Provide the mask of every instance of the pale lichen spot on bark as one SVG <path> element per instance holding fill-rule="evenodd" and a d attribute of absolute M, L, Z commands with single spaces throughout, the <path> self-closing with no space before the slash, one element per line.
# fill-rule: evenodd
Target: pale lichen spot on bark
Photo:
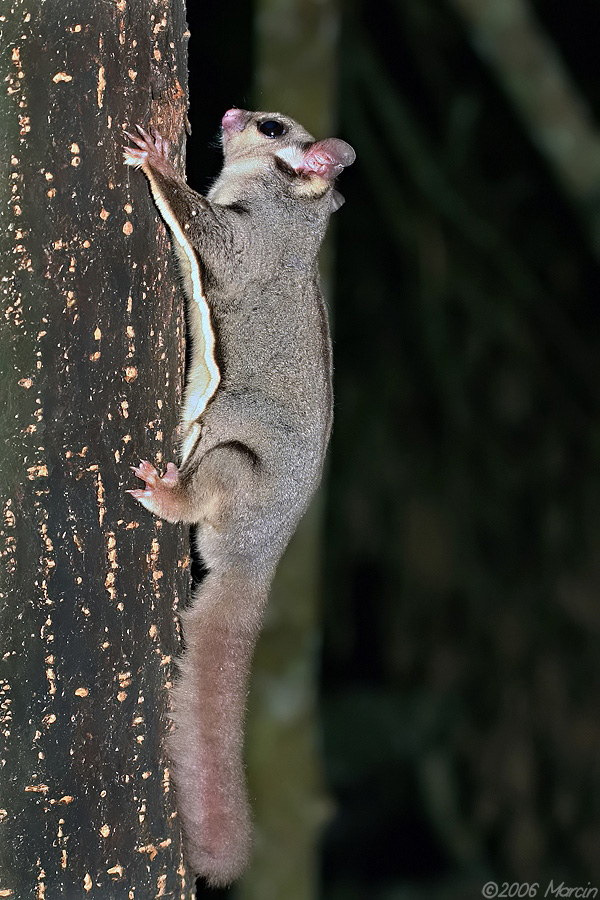
<path fill-rule="evenodd" d="M 71 82 L 73 77 L 65 72 L 59 72 L 54 75 L 52 80 L 56 83 L 63 82 Z"/>
<path fill-rule="evenodd" d="M 97 464 L 93 464 L 87 468 L 86 471 L 92 473 L 94 478 L 96 479 L 96 495 L 98 511 L 99 524 L 102 526 L 106 512 L 105 502 L 105 491 L 101 475 Z"/>
<path fill-rule="evenodd" d="M 100 66 L 98 72 L 97 98 L 97 102 L 98 108 L 102 108 L 104 100 L 104 94 L 106 86 L 105 71 L 104 66 Z"/>
<path fill-rule="evenodd" d="M 49 790 L 49 785 L 42 783 L 39 784 L 27 785 L 24 787 L 25 792 L 34 793 L 38 793 L 47 794 Z"/>
<path fill-rule="evenodd" d="M 144 845 L 137 848 L 137 852 L 141 854 L 146 854 L 151 860 L 155 858 L 158 852 L 155 846 L 151 844 L 147 844 L 149 845 Z"/>
<path fill-rule="evenodd" d="M 45 546 L 47 552 L 52 553 L 54 549 L 52 540 L 48 534 L 48 530 L 47 526 L 45 522 L 43 522 L 40 527 L 40 529 Z M 47 565 L 48 564 L 49 560 L 46 560 Z"/>
<path fill-rule="evenodd" d="M 109 572 L 106 576 L 105 581 L 105 588 L 108 594 L 111 601 L 116 598 L 116 591 L 114 586 L 115 582 L 115 576 L 113 572 Z"/>
<path fill-rule="evenodd" d="M 28 467 L 27 471 L 29 480 L 34 480 L 41 477 L 48 477 L 48 470 L 46 465 L 41 464 L 29 467 Z"/>
<path fill-rule="evenodd" d="M 50 695 L 54 695 L 57 691 L 56 682 L 56 675 L 54 670 L 52 667 L 48 666 L 46 670 L 46 677 L 48 681 L 49 685 L 48 691 Z"/>
<path fill-rule="evenodd" d="M 49 615 L 45 622 L 42 626 L 40 630 L 40 636 L 43 641 L 44 639 L 49 643 L 54 642 L 54 634 L 49 630 L 52 625 L 52 621 Z M 47 585 L 45 581 L 42 584 L 42 591 L 47 602 L 49 602 L 47 594 Z"/>

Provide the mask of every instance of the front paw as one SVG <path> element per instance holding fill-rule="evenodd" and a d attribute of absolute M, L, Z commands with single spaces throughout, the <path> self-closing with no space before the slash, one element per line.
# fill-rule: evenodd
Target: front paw
<path fill-rule="evenodd" d="M 124 130 L 125 135 L 137 146 L 126 146 L 123 151 L 125 164 L 134 167 L 143 167 L 148 166 L 169 176 L 177 175 L 168 158 L 170 143 L 155 130 L 152 135 L 136 124 L 138 136 Z"/>
<path fill-rule="evenodd" d="M 133 489 L 126 491 L 146 508 L 157 516 L 173 521 L 179 521 L 179 469 L 172 463 L 168 463 L 165 474 L 160 476 L 156 468 L 146 461 L 141 461 L 139 466 L 131 466 L 132 471 L 145 483 L 145 489 Z"/>

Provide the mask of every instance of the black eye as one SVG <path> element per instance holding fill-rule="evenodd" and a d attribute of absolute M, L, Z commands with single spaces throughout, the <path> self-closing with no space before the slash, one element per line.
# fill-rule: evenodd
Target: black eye
<path fill-rule="evenodd" d="M 266 136 L 270 138 L 273 138 L 281 136 L 285 134 L 287 130 L 285 126 L 280 122 L 276 120 L 267 120 L 257 125 L 259 131 Z"/>

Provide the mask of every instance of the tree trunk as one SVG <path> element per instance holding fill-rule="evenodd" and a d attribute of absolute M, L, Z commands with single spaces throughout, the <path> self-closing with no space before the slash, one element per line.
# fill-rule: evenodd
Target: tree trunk
<path fill-rule="evenodd" d="M 0 229 L 3 314 L 0 318 L 0 390 L 3 398 L 0 458 L 0 538 L 4 560 L 0 582 L 0 678 L 2 729 L 0 733 L 0 898 L 185 898 L 192 885 L 182 862 L 181 836 L 164 748 L 168 691 L 177 644 L 173 605 L 187 592 L 184 532 L 149 516 L 123 491 L 137 484 L 128 467 L 144 456 L 163 464 L 172 458 L 183 365 L 183 315 L 167 236 L 153 209 L 145 179 L 122 166 L 122 126 L 157 124 L 168 138 L 182 136 L 186 112 L 186 26 L 183 0 L 121 0 L 64 2 L 6 6 L 0 20 L 3 90 L 0 94 Z"/>

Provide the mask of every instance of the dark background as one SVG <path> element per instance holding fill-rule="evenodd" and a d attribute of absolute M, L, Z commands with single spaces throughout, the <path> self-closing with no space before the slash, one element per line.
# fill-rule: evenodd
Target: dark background
<path fill-rule="evenodd" d="M 569 189 L 492 65 L 476 52 L 476 37 L 451 3 L 440 0 L 359 1 L 342 5 L 337 135 L 355 146 L 359 159 L 342 177 L 346 206 L 336 215 L 334 284 L 336 417 L 326 498 L 321 716 L 326 777 L 337 807 L 322 843 L 320 896 L 329 900 L 436 900 L 477 897 L 486 880 L 548 883 L 600 887 L 600 659 L 600 437 L 598 359 L 600 340 L 598 247 L 593 236 L 600 195 L 598 184 L 583 198 Z M 189 4 L 192 137 L 188 143 L 188 180 L 202 191 L 219 168 L 218 127 L 225 108 L 260 106 L 252 94 L 254 6 L 234 0 L 226 4 Z M 588 109 L 593 130 L 600 114 L 597 5 L 591 0 L 528 0 L 534 26 L 552 46 L 570 79 L 573 98 Z"/>

